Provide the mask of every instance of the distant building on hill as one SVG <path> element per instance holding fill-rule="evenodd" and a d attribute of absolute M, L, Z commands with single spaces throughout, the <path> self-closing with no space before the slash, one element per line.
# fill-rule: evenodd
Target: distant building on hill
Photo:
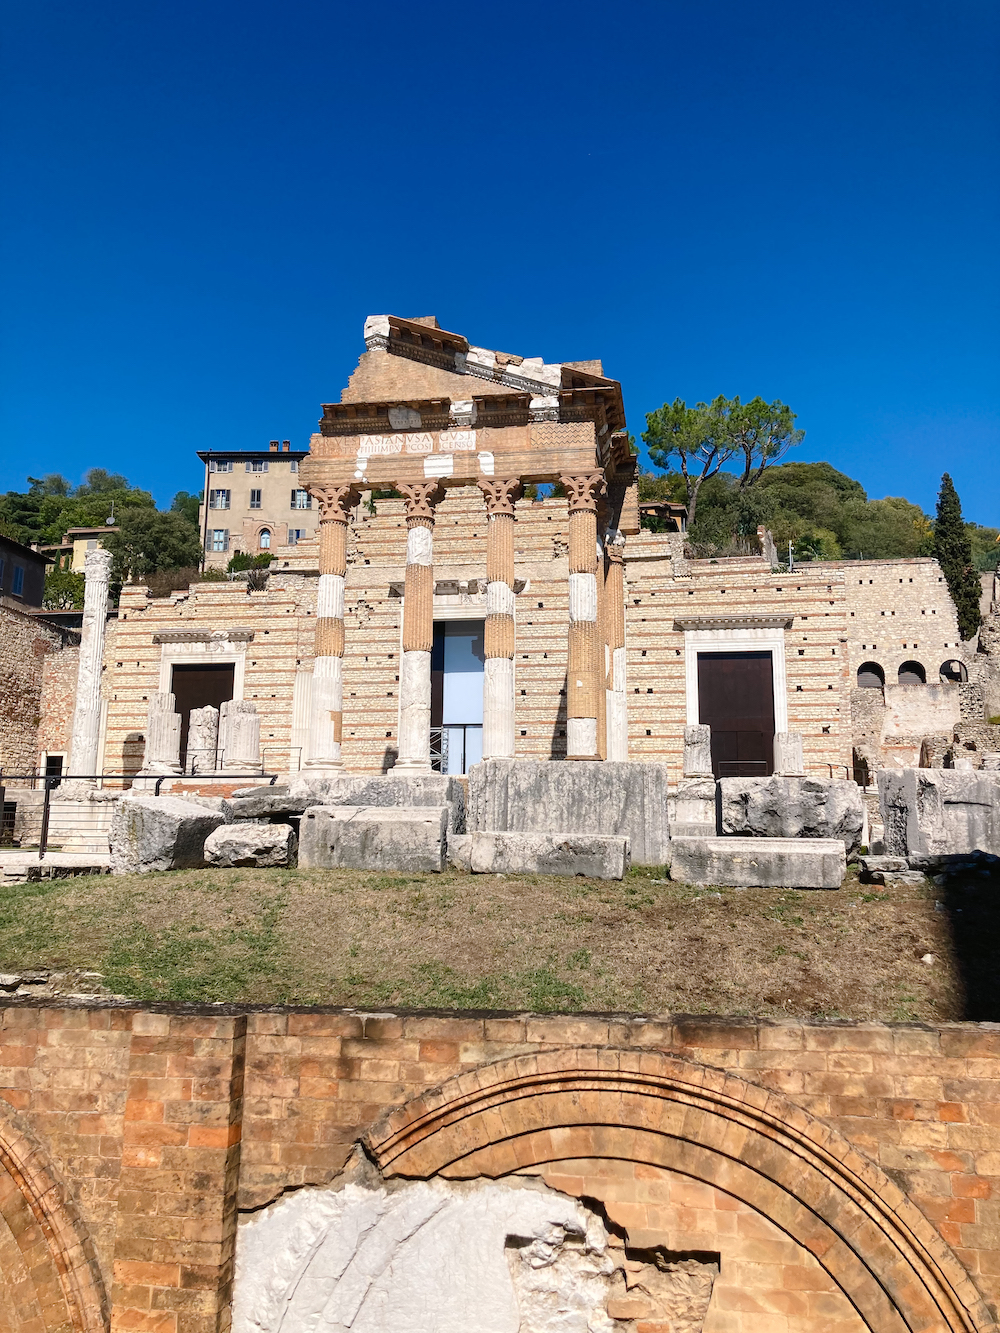
<path fill-rule="evenodd" d="M 267 450 L 208 450 L 197 454 L 205 466 L 204 499 L 199 511 L 205 568 L 225 568 L 234 553 L 257 555 L 314 538 L 319 515 L 308 492 L 298 484 L 299 461 L 308 456 L 308 450 L 290 450 L 290 442 L 273 440 Z"/>

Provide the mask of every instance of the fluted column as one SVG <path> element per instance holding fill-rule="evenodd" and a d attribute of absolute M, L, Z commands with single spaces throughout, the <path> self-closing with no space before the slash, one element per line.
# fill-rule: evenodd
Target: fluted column
<path fill-rule="evenodd" d="M 400 675 L 400 719 L 397 760 L 393 772 L 430 772 L 431 654 L 433 643 L 433 542 L 434 508 L 442 493 L 438 481 L 411 484 L 399 483 L 398 489 L 406 501 L 407 551 L 404 596 L 402 657 Z"/>
<path fill-rule="evenodd" d="M 99 751 L 101 708 L 101 678 L 105 645 L 110 572 L 113 558 L 109 551 L 98 548 L 88 552 L 85 561 L 85 586 L 83 618 L 70 755 L 69 774 L 95 775 Z"/>
<path fill-rule="evenodd" d="M 604 690 L 603 651 L 598 624 L 598 570 L 597 505 L 604 483 L 603 473 L 597 472 L 591 474 L 559 477 L 569 500 L 569 621 L 567 675 L 567 760 L 594 760 L 599 758 L 598 722 L 601 712 L 598 693 Z"/>
<path fill-rule="evenodd" d="M 344 615 L 346 570 L 346 541 L 350 511 L 357 498 L 354 488 L 347 486 L 311 487 L 320 509 L 319 542 L 319 569 L 313 679 L 308 749 L 304 767 L 313 773 L 334 772 L 342 769 L 343 687 L 343 659 L 345 643 Z"/>
<path fill-rule="evenodd" d="M 487 610 L 485 624 L 484 698 L 483 723 L 483 759 L 514 757 L 515 741 L 515 666 L 514 526 L 516 501 L 523 495 L 523 483 L 516 479 L 482 480 L 478 484 L 484 495 L 488 517 L 487 540 Z"/>
<path fill-rule="evenodd" d="M 624 535 L 613 529 L 606 534 L 605 550 L 608 563 L 605 590 L 605 621 L 608 635 L 609 665 L 607 684 L 607 758 L 613 761 L 625 761 L 628 757 L 628 728 L 626 682 L 624 553 Z"/>

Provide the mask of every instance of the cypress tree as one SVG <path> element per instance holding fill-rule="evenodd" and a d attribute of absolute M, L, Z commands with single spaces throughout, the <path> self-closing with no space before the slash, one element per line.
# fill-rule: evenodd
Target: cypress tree
<path fill-rule="evenodd" d="M 981 583 L 973 563 L 971 545 L 962 516 L 961 504 L 950 475 L 946 473 L 943 477 L 938 499 L 934 537 L 936 555 L 956 609 L 959 629 L 963 641 L 971 639 L 981 624 L 980 605 Z"/>

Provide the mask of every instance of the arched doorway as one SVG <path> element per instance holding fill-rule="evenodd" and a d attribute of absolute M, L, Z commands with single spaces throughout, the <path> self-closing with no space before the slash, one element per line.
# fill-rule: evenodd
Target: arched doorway
<path fill-rule="evenodd" d="M 865 1328 L 880 1333 L 960 1333 L 997 1327 L 971 1280 L 930 1222 L 901 1190 L 841 1136 L 784 1097 L 717 1070 L 657 1052 L 588 1048 L 527 1055 L 470 1072 L 394 1111 L 365 1136 L 365 1152 L 387 1178 L 465 1180 L 541 1175 L 557 1167 L 562 1188 L 583 1198 L 588 1177 L 608 1163 L 621 1188 L 623 1163 L 651 1190 L 660 1172 L 703 1186 L 749 1210 L 813 1257 Z M 830 1322 L 816 1317 L 817 1332 Z"/>
<path fill-rule="evenodd" d="M 952 659 L 942 663 L 939 669 L 940 680 L 945 683 L 963 683 L 968 681 L 968 673 L 964 663 L 957 659 Z"/>
<path fill-rule="evenodd" d="M 260 551 L 269 550 L 271 546 L 271 531 L 267 528 L 262 528 L 258 535 L 258 544 Z"/>
<path fill-rule="evenodd" d="M 910 660 L 901 664 L 898 669 L 897 678 L 899 684 L 903 685 L 926 684 L 926 673 L 922 664 L 915 660 Z"/>
<path fill-rule="evenodd" d="M 880 689 L 884 687 L 885 679 L 884 671 L 877 662 L 865 662 L 858 668 L 856 682 L 858 688 L 875 688 Z"/>

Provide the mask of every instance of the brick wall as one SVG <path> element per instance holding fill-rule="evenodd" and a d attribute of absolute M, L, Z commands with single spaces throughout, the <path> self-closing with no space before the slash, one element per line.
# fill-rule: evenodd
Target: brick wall
<path fill-rule="evenodd" d="M 61 745 L 48 745 L 49 738 L 66 736 L 66 701 L 59 682 L 74 678 L 77 652 L 71 645 L 78 636 L 47 624 L 4 601 L 0 601 L 0 767 L 8 771 L 24 773 L 35 771 L 41 749 L 63 749 Z M 43 703 L 53 705 L 51 725 L 46 711 L 43 724 Z M 52 688 L 46 691 L 45 680 L 51 681 Z"/>
<path fill-rule="evenodd" d="M 113 1327 L 167 1332 L 227 1327 L 238 1221 L 293 1189 L 334 1183 L 361 1138 L 385 1177 L 538 1175 L 553 1187 L 598 1205 L 631 1246 L 720 1255 L 721 1270 L 707 1327 L 717 1333 L 823 1330 L 992 1327 L 1000 1292 L 1000 1034 L 987 1024 L 903 1025 L 538 1016 L 367 1015 L 342 1011 L 232 1011 L 102 1005 L 49 1008 L 10 1003 L 0 1023 L 0 1264 L 4 1325 L 98 1329 L 110 1305 Z M 928 1290 L 941 1307 L 935 1323 L 917 1318 Z M 887 1291 L 906 1317 L 877 1315 Z"/>

